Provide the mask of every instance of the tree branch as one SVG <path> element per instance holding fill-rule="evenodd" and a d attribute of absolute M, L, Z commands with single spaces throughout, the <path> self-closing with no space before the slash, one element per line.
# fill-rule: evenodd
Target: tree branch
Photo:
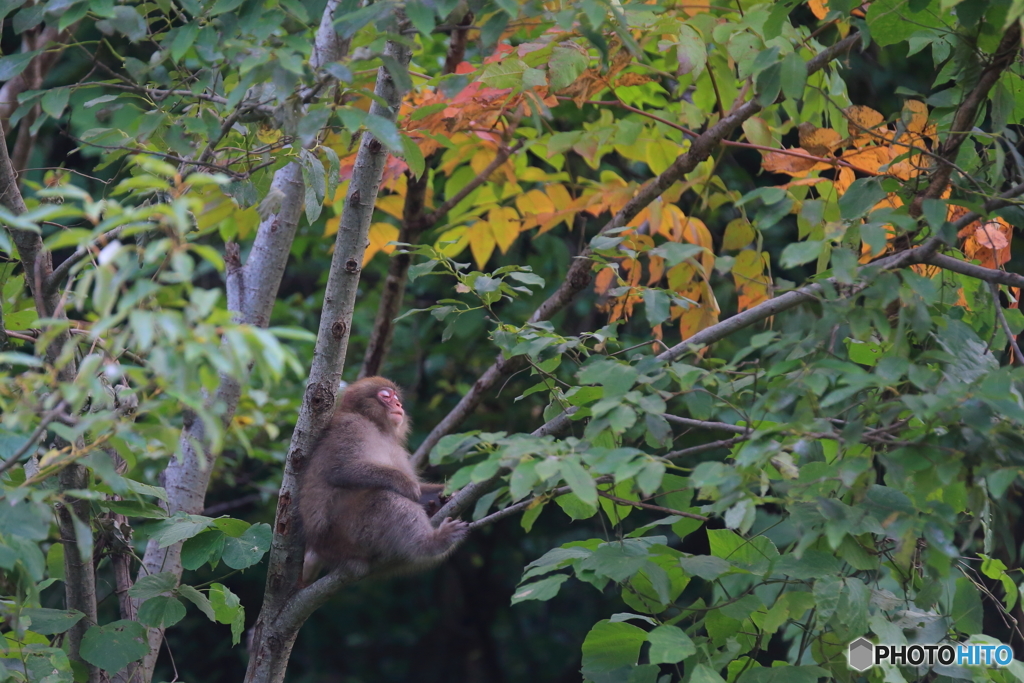
<path fill-rule="evenodd" d="M 715 147 L 745 121 L 762 109 L 756 100 L 751 100 L 735 109 L 691 142 L 689 149 L 681 155 L 661 174 L 641 187 L 636 194 L 599 232 L 604 233 L 627 224 L 673 184 L 710 156 Z M 434 428 L 412 455 L 414 466 L 422 465 L 437 442 L 460 425 L 476 408 L 490 390 L 504 378 L 524 367 L 521 357 L 506 359 L 499 356 L 455 406 Z M 591 283 L 589 247 L 574 259 L 562 283 L 534 312 L 528 320 L 532 323 L 547 320 L 559 312 Z M 855 32 L 811 59 L 806 66 L 809 75 L 823 68 L 838 55 L 850 49 L 861 37 Z"/>
<path fill-rule="evenodd" d="M 971 135 L 980 108 L 987 101 L 989 92 L 1001 76 L 1003 71 L 1013 64 L 1020 49 L 1021 37 L 1020 22 L 1013 22 L 1001 41 L 990 63 L 982 72 L 978 82 L 958 108 L 945 141 L 940 149 L 938 166 L 932 174 L 928 186 L 913 202 L 909 210 L 910 215 L 915 217 L 921 214 L 923 202 L 927 199 L 936 199 L 942 196 L 948 185 L 954 167 L 953 162 L 961 145 Z"/>

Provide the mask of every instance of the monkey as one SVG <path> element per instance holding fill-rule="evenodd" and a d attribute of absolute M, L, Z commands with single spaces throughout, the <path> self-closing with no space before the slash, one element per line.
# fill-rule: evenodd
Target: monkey
<path fill-rule="evenodd" d="M 323 563 L 359 576 L 371 572 L 385 575 L 427 569 L 446 558 L 468 534 L 468 523 L 447 518 L 435 529 L 430 522 L 427 509 L 441 504 L 444 485 L 420 483 L 404 444 L 409 427 L 397 385 L 384 377 L 367 377 L 345 388 L 333 417 L 313 449 L 298 486 L 298 504 L 306 541 L 302 583 L 307 585 L 316 578 Z"/>

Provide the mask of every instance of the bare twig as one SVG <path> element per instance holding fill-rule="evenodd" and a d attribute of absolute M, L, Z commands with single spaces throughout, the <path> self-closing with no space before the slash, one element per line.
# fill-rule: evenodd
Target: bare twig
<path fill-rule="evenodd" d="M 1018 344 L 1015 335 L 1010 327 L 1003 311 L 999 296 L 999 286 L 993 282 L 989 282 L 989 287 L 993 302 L 996 317 L 1004 332 L 1012 349 L 1014 356 L 1013 362 L 1010 364 L 1024 366 L 1024 357 Z"/>
<path fill-rule="evenodd" d="M 699 420 L 672 415 L 667 413 L 662 415 L 667 421 L 686 426 L 701 429 L 706 429 L 731 432 L 739 434 L 746 434 L 750 432 L 752 428 L 720 422 Z"/>
<path fill-rule="evenodd" d="M 694 513 L 674 509 L 646 503 L 621 498 L 600 490 L 598 492 L 599 496 L 610 500 L 620 505 L 629 506 L 661 512 L 666 514 L 704 521 L 708 521 L 708 517 Z"/>

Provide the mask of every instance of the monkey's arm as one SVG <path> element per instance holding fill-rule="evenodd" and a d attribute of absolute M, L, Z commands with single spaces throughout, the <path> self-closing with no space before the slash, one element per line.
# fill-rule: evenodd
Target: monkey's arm
<path fill-rule="evenodd" d="M 420 485 L 404 473 L 392 468 L 364 462 L 353 462 L 334 466 L 326 472 L 326 483 L 339 488 L 354 489 L 383 489 L 392 491 L 411 500 L 418 502 L 420 497 Z"/>

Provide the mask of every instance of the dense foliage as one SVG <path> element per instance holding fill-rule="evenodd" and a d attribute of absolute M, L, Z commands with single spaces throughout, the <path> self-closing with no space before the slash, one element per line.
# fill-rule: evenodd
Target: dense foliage
<path fill-rule="evenodd" d="M 1021 277 L 1013 273 L 1014 227 L 1024 227 L 1022 3 L 1000 0 L 650 2 L 471 0 L 159 0 L 143 3 L 100 0 L 6 1 L 0 47 L 0 473 L 0 681 L 238 680 L 299 680 L 586 680 L 595 683 L 1024 680 L 1024 667 L 849 667 L 846 646 L 861 635 L 879 643 L 1006 642 L 1024 653 L 1020 481 L 1024 437 Z M 453 494 L 439 514 L 472 519 L 473 537 L 448 564 L 425 576 L 383 580 L 333 573 L 303 587 L 295 482 L 345 380 L 380 373 L 406 386 L 415 460 Z"/>

